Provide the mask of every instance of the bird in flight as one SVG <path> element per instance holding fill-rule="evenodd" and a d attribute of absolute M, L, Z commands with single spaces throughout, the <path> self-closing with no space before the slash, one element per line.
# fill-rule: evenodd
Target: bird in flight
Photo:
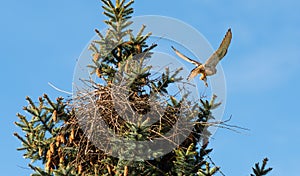
<path fill-rule="evenodd" d="M 202 80 L 203 80 L 206 87 L 208 86 L 207 81 L 207 76 L 210 76 L 216 74 L 217 70 L 216 67 L 219 62 L 226 54 L 232 38 L 232 33 L 230 28 L 229 28 L 219 47 L 207 60 L 204 64 L 201 63 L 191 59 L 181 53 L 176 49 L 172 46 L 171 45 L 172 48 L 179 57 L 197 66 L 190 72 L 190 73 L 187 79 L 189 80 L 193 78 L 199 74 L 202 74 L 200 78 Z"/>

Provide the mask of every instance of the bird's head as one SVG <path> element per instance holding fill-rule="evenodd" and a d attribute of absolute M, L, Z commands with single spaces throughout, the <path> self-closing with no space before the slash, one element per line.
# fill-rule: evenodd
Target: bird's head
<path fill-rule="evenodd" d="M 200 71 L 199 69 L 200 73 L 205 74 L 205 69 L 206 71 L 204 64 L 200 64 L 202 65 L 199 65 L 199 66 Z"/>

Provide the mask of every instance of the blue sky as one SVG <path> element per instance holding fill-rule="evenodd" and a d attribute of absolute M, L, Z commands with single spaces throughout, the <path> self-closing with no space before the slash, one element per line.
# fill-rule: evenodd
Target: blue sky
<path fill-rule="evenodd" d="M 147 1 L 135 0 L 135 15 L 158 15 L 169 16 L 184 21 L 197 29 L 204 35 L 214 48 L 218 47 L 220 40 L 229 26 L 233 30 L 233 39 L 228 54 L 222 63 L 226 78 L 227 90 L 227 97 L 224 118 L 233 117 L 230 123 L 251 129 L 251 131 L 239 134 L 223 129 L 218 130 L 211 141 L 211 145 L 214 149 L 212 157 L 226 175 L 248 175 L 254 163 L 261 160 L 265 157 L 269 157 L 269 163 L 274 169 L 270 175 L 299 175 L 296 169 L 300 161 L 300 153 L 296 150 L 300 147 L 299 132 L 300 119 L 298 114 L 300 82 L 298 78 L 300 71 L 300 15 L 299 10 L 300 2 L 295 0 L 262 0 L 242 1 L 191 0 L 187 1 L 169 0 L 157 0 Z M 72 91 L 72 81 L 76 60 L 87 43 L 94 35 L 94 28 L 104 29 L 104 25 L 101 4 L 99 0 L 81 1 L 77 0 L 73 1 L 69 0 L 36 1 L 32 0 L 22 1 L 13 0 L 0 2 L 0 22 L 1 78 L 2 84 L 0 88 L 1 100 L 0 122 L 1 132 L 0 136 L 1 158 L 0 168 L 3 175 L 28 175 L 32 172 L 22 167 L 27 167 L 27 163 L 22 157 L 22 152 L 18 152 L 14 149 L 20 146 L 20 142 L 13 137 L 12 133 L 19 130 L 12 123 L 17 120 L 15 114 L 22 111 L 22 106 L 26 105 L 25 96 L 29 96 L 36 99 L 44 93 L 53 98 L 66 95 L 54 90 L 46 83 L 51 82 L 65 90 Z"/>

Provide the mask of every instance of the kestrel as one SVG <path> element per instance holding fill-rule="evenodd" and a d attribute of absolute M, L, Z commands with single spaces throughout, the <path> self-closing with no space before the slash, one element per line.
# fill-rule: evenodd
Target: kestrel
<path fill-rule="evenodd" d="M 231 41 L 232 37 L 231 29 L 229 28 L 219 47 L 207 60 L 204 64 L 201 63 L 191 59 L 181 53 L 176 49 L 172 46 L 172 48 L 179 57 L 197 66 L 190 72 L 190 73 L 187 79 L 189 80 L 193 78 L 199 74 L 202 74 L 200 78 L 202 80 L 203 80 L 205 85 L 208 86 L 206 77 L 209 76 L 216 74 L 217 70 L 216 67 L 219 62 L 226 54 Z"/>

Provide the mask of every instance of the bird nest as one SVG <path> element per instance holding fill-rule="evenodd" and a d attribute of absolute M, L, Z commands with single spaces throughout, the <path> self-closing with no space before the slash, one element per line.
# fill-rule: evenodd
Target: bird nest
<path fill-rule="evenodd" d="M 116 157 L 137 160 L 149 159 L 158 155 L 162 155 L 169 152 L 175 147 L 179 146 L 190 134 L 194 126 L 193 118 L 197 117 L 196 104 L 192 104 L 184 97 L 178 102 L 171 96 L 159 93 L 151 95 L 146 93 L 140 94 L 137 92 L 131 91 L 129 87 L 118 84 L 109 84 L 105 86 L 93 83 L 92 88 L 84 91 L 78 91 L 73 101 L 73 107 L 75 111 L 75 115 L 78 123 L 83 132 L 90 142 L 105 153 Z"/>

